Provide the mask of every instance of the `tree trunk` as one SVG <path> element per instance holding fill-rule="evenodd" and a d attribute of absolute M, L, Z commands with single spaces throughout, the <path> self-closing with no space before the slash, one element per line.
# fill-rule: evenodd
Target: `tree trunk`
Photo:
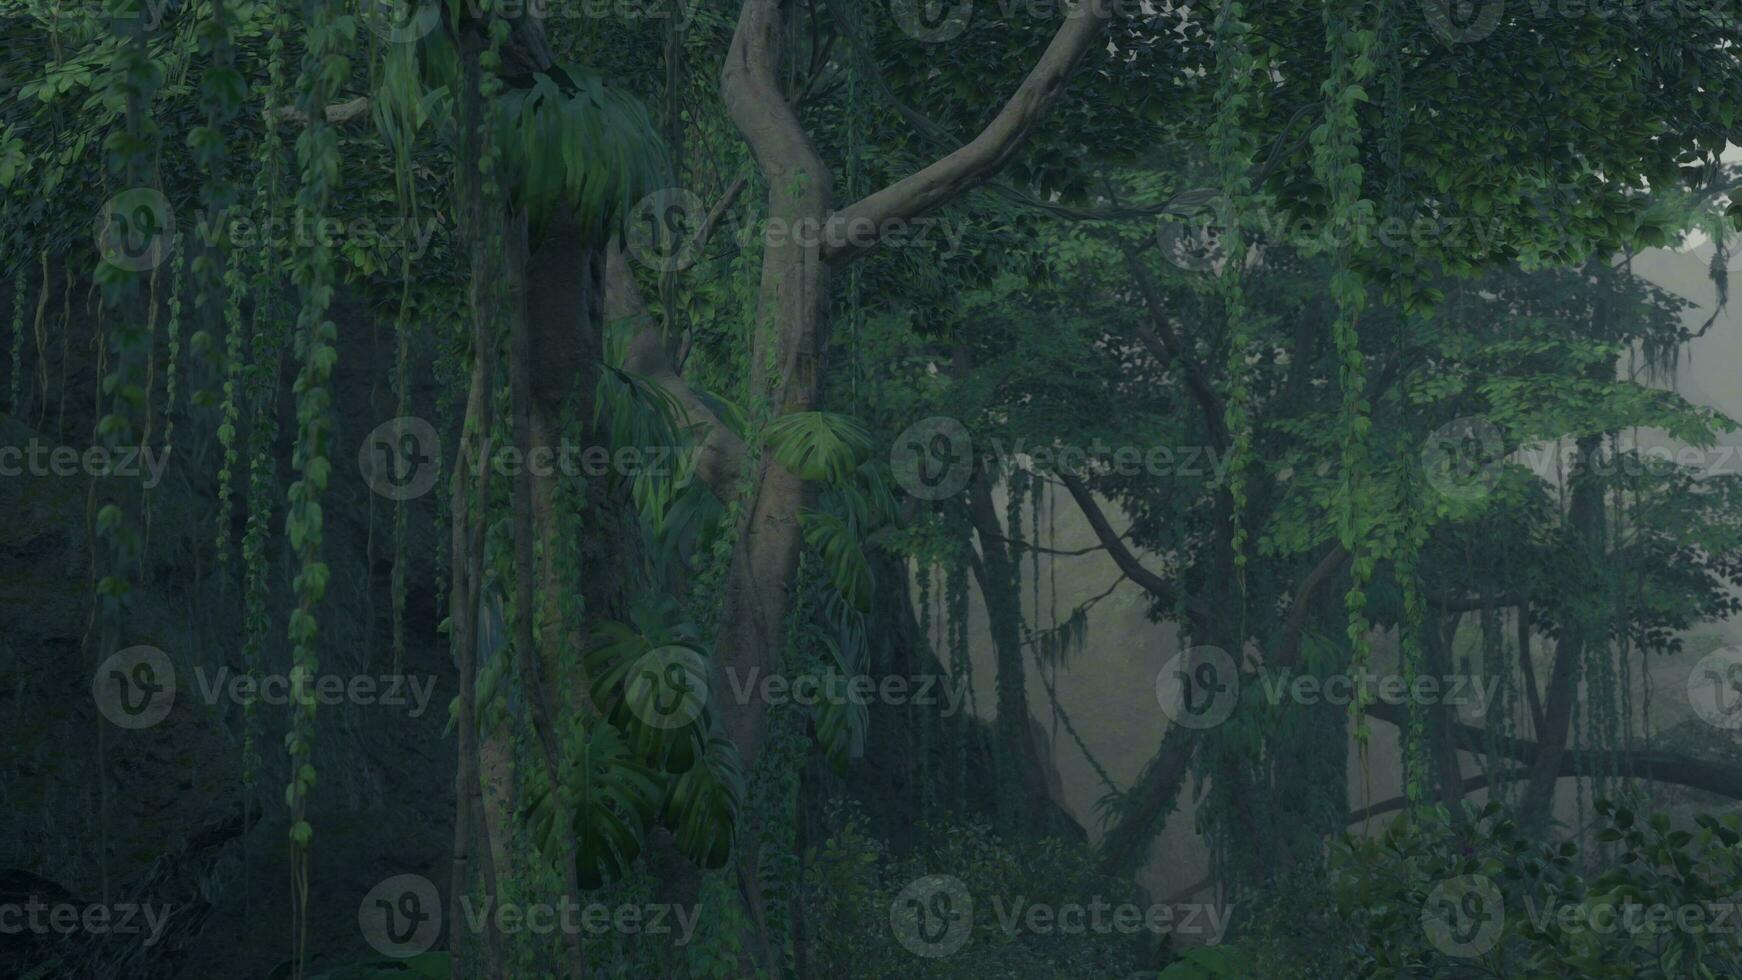
<path fill-rule="evenodd" d="M 1576 704 L 1585 653 L 1607 644 L 1607 617 L 1593 615 L 1593 610 L 1607 609 L 1607 603 L 1599 600 L 1605 595 L 1604 558 L 1606 547 L 1606 516 L 1603 487 L 1595 467 L 1603 436 L 1591 435 L 1579 439 L 1567 528 L 1567 573 L 1574 578 L 1568 593 L 1585 599 L 1568 605 L 1574 611 L 1565 621 L 1555 652 L 1543 716 L 1545 728 L 1537 733 L 1538 750 L 1521 804 L 1521 826 L 1540 830 L 1552 817 L 1554 791 L 1561 771 L 1561 758 L 1569 740 L 1572 715 Z"/>

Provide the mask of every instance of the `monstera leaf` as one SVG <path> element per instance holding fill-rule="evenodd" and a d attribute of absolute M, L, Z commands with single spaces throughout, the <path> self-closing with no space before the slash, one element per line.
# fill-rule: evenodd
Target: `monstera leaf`
<path fill-rule="evenodd" d="M 870 568 L 859 539 L 846 520 L 837 515 L 807 510 L 801 514 L 806 541 L 820 552 L 830 582 L 852 608 L 862 613 L 868 611 L 872 595 L 873 582 Z"/>
<path fill-rule="evenodd" d="M 780 464 L 802 479 L 825 481 L 832 484 L 844 484 L 868 456 L 872 442 L 869 432 L 857 421 L 847 416 L 825 412 L 796 412 L 781 416 L 765 430 L 765 439 Z"/>
<path fill-rule="evenodd" d="M 688 771 L 705 748 L 711 714 L 708 707 L 708 658 L 700 648 L 696 627 L 684 620 L 676 602 L 665 595 L 638 603 L 631 611 L 631 624 L 608 622 L 599 625 L 584 660 L 591 679 L 590 696 L 610 724 L 622 733 L 631 751 L 645 764 L 672 773 Z"/>
<path fill-rule="evenodd" d="M 542 853 L 553 862 L 562 859 L 565 842 L 562 832 L 565 828 L 573 835 L 577 875 L 583 887 L 592 888 L 620 877 L 639 854 L 645 827 L 655 818 L 661 790 L 653 772 L 634 757 L 615 728 L 599 720 L 581 719 L 572 726 L 565 739 L 563 768 L 555 794 L 544 786 L 530 792 L 526 811 L 528 824 Z"/>
<path fill-rule="evenodd" d="M 868 705 L 850 695 L 849 686 L 855 675 L 840 646 L 832 638 L 820 637 L 821 645 L 830 653 L 820 679 L 823 694 L 812 708 L 812 717 L 818 740 L 825 757 L 837 773 L 844 773 L 847 762 L 862 755 L 869 726 Z"/>
<path fill-rule="evenodd" d="M 714 734 L 708 739 L 706 751 L 690 769 L 669 782 L 661 810 L 661 823 L 673 832 L 677 848 L 700 867 L 721 868 L 729 856 L 738 810 L 744 790 L 737 748 L 727 739 Z"/>

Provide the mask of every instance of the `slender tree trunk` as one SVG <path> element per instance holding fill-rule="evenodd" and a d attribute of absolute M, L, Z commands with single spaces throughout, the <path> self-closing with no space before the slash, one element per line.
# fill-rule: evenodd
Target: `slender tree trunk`
<path fill-rule="evenodd" d="M 1004 778 L 998 781 L 1001 810 L 1008 804 L 1011 825 L 1027 833 L 1044 834 L 1057 831 L 1055 808 L 1046 804 L 1050 796 L 1031 718 L 1026 690 L 1019 560 L 1005 543 L 1005 536 L 991 497 L 988 474 L 983 471 L 976 474 L 968 489 L 969 516 L 979 539 L 981 558 L 972 565 L 986 609 L 996 662 L 997 719 L 996 724 L 999 766 L 1015 777 L 1014 785 L 1006 786 Z"/>
<path fill-rule="evenodd" d="M 1564 624 L 1555 652 L 1543 714 L 1544 728 L 1537 733 L 1538 750 L 1521 804 L 1521 826 L 1540 829 L 1552 818 L 1554 792 L 1561 769 L 1561 758 L 1567 747 L 1585 655 L 1607 643 L 1607 617 L 1596 613 L 1606 608 L 1604 562 L 1607 524 L 1603 488 L 1595 467 L 1603 436 L 1591 435 L 1579 439 L 1567 528 L 1567 573 L 1575 578 L 1569 591 L 1585 601 L 1569 604 L 1574 611 Z"/>

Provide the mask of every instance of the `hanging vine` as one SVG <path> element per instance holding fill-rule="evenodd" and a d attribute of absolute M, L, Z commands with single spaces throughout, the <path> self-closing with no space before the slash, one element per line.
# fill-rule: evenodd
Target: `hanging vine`
<path fill-rule="evenodd" d="M 166 460 L 172 452 L 179 365 L 181 348 L 180 336 L 183 307 L 182 286 L 185 269 L 185 245 L 183 237 L 178 233 L 171 244 L 171 263 L 166 330 L 167 345 L 166 380 L 166 397 L 163 411 L 164 419 L 163 455 Z"/>
<path fill-rule="evenodd" d="M 325 591 L 330 570 L 321 560 L 323 520 L 320 498 L 330 476 L 331 396 L 327 388 L 337 356 L 337 326 L 326 316 L 336 282 L 332 249 L 317 239 L 298 242 L 291 259 L 292 279 L 299 290 L 300 310 L 294 344 L 300 370 L 295 383 L 297 431 L 292 465 L 299 475 L 288 491 L 287 539 L 300 568 L 292 584 L 298 602 L 290 618 L 289 639 L 292 646 L 292 690 L 304 693 L 318 673 L 315 608 Z M 306 47 L 297 88 L 306 128 L 296 143 L 301 182 L 295 203 L 303 214 L 322 215 L 339 181 L 341 161 L 336 130 L 326 122 L 325 109 L 349 74 L 353 24 L 340 0 L 305 0 Z M 308 856 L 312 832 L 306 804 L 316 776 L 312 753 L 316 699 L 300 695 L 293 699 L 291 731 L 287 739 L 292 769 L 285 797 L 291 813 L 292 932 L 296 980 L 306 975 Z"/>
<path fill-rule="evenodd" d="M 1360 158 L 1361 129 L 1356 107 L 1367 98 L 1361 84 L 1372 72 L 1376 33 L 1360 26 L 1368 4 L 1363 0 L 1334 0 L 1325 5 L 1323 18 L 1330 69 L 1322 90 L 1325 100 L 1325 121 L 1312 132 L 1314 173 L 1328 194 L 1327 238 L 1336 244 L 1329 290 L 1336 307 L 1332 333 L 1339 363 L 1338 377 L 1342 398 L 1342 461 L 1338 527 L 1339 540 L 1352 556 L 1352 581 L 1345 598 L 1352 673 L 1358 676 L 1368 667 L 1371 651 L 1366 590 L 1376 560 L 1367 538 L 1372 516 L 1362 513 L 1363 478 L 1368 468 L 1369 405 L 1367 400 L 1364 358 L 1360 348 L 1359 320 L 1366 301 L 1366 284 L 1351 255 L 1352 231 L 1371 214 L 1372 203 L 1362 199 L 1364 173 Z M 1364 759 L 1369 727 L 1366 718 L 1369 692 L 1363 691 L 1350 705 Z"/>
<path fill-rule="evenodd" d="M 1406 688 L 1412 690 L 1426 663 L 1422 631 L 1428 627 L 1428 614 L 1423 593 L 1419 560 L 1427 542 L 1428 528 L 1422 510 L 1419 458 L 1407 424 L 1398 425 L 1400 441 L 1395 450 L 1399 463 L 1399 505 L 1401 528 L 1393 552 L 1394 573 L 1403 597 L 1403 618 L 1399 626 L 1402 671 Z M 1385 209 L 1388 221 L 1405 221 L 1407 189 L 1404 156 L 1407 127 L 1399 0 L 1386 0 L 1382 14 L 1382 35 L 1378 42 L 1386 60 L 1383 82 L 1384 126 L 1381 155 L 1386 174 Z M 1405 796 L 1412 811 L 1423 804 L 1430 776 L 1425 734 L 1426 708 L 1412 697 L 1408 702 L 1403 752 Z M 1409 348 L 1416 320 L 1402 294 L 1408 260 L 1401 250 L 1395 250 L 1391 262 L 1393 307 L 1397 310 L 1398 356 L 1401 360 Z M 1410 369 L 1402 370 L 1398 379 L 1400 417 L 1406 424 L 1411 416 L 1413 404 Z M 1484 669 L 1490 669 L 1496 661 L 1490 659 Z"/>
<path fill-rule="evenodd" d="M 16 417 L 20 410 L 21 388 L 24 338 L 25 277 L 22 266 L 13 279 L 14 311 L 12 327 L 10 395 L 11 412 Z"/>
<path fill-rule="evenodd" d="M 1223 262 L 1219 284 L 1229 336 L 1227 362 L 1228 388 L 1223 420 L 1230 439 L 1227 474 L 1232 526 L 1231 542 L 1243 616 L 1248 532 L 1244 518 L 1253 440 L 1251 362 L 1256 325 L 1246 306 L 1243 278 L 1247 247 L 1244 224 L 1253 195 L 1250 176 L 1256 141 L 1241 121 L 1256 99 L 1252 81 L 1256 63 L 1246 41 L 1251 28 L 1244 18 L 1244 5 L 1237 0 L 1224 0 L 1218 6 L 1214 26 L 1217 74 L 1216 111 L 1210 134 L 1214 146 L 1223 213 L 1219 217 Z"/>

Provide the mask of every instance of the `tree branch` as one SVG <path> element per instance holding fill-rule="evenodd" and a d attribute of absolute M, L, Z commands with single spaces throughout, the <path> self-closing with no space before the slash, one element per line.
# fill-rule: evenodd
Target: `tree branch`
<path fill-rule="evenodd" d="M 1657 750 L 1592 750 L 1567 747 L 1562 750 L 1556 777 L 1594 776 L 1634 772 L 1640 779 L 1696 789 L 1731 799 L 1742 800 L 1742 767 L 1725 763 L 1707 761 L 1672 752 Z M 1458 747 L 1474 754 L 1485 754 L 1491 736 L 1500 755 L 1525 764 L 1525 775 L 1537 760 L 1540 747 L 1536 741 L 1494 733 L 1469 724 L 1453 723 L 1453 729 Z M 1401 727 L 1407 724 L 1406 712 L 1399 706 L 1377 702 L 1367 707 L 1368 715 Z"/>
<path fill-rule="evenodd" d="M 1078 476 L 1061 469 L 1057 474 L 1087 519 L 1091 527 L 1121 571 L 1158 600 L 1165 603 L 1173 602 L 1174 590 L 1168 581 L 1143 565 L 1114 530 L 1091 493 Z"/>
<path fill-rule="evenodd" d="M 973 140 L 919 171 L 865 197 L 830 216 L 831 233 L 825 236 L 823 259 L 832 262 L 848 261 L 864 253 L 869 247 L 855 244 L 853 230 L 873 228 L 878 239 L 888 221 L 915 217 L 933 209 L 986 180 L 1015 153 L 1034 124 L 1047 112 L 1071 70 L 1102 34 L 1111 13 L 1106 4 L 1079 0 L 1065 15 L 1065 21 L 1020 86 L 992 120 Z"/>

